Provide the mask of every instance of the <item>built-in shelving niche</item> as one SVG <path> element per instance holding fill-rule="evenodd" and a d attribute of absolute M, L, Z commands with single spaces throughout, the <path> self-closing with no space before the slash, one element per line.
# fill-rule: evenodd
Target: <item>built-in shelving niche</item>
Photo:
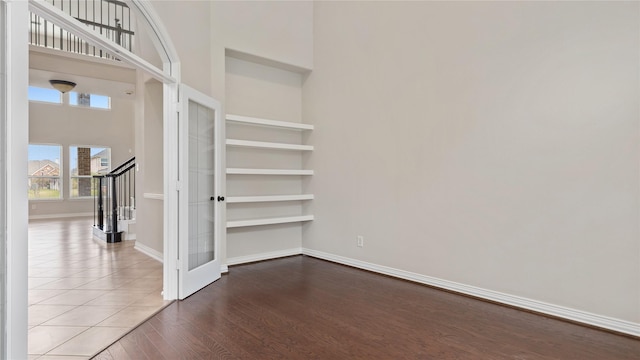
<path fill-rule="evenodd" d="M 302 177 L 311 176 L 315 173 L 311 169 L 291 168 L 282 168 L 283 165 L 294 163 L 302 164 L 301 160 L 291 161 L 292 156 L 299 158 L 301 153 L 313 151 L 314 146 L 291 142 L 302 139 L 300 132 L 313 131 L 313 125 L 237 115 L 227 114 L 226 118 L 228 134 L 249 136 L 253 139 L 226 138 L 227 151 L 233 153 L 228 158 L 226 172 L 229 184 L 236 184 L 238 189 L 251 189 L 249 194 L 230 194 L 227 198 L 227 229 L 234 228 L 303 222 L 314 220 L 313 214 L 289 214 L 293 212 L 299 212 L 301 202 L 313 200 L 315 195 L 299 193 L 302 187 Z M 252 138 L 284 138 L 288 142 L 278 142 L 257 140 Z M 268 164 L 274 167 L 245 167 L 247 164 Z M 291 184 L 289 193 L 280 193 L 287 187 L 287 183 Z M 233 167 L 235 163 L 241 163 L 241 167 Z M 296 204 L 288 207 L 286 203 Z"/>
<path fill-rule="evenodd" d="M 225 167 L 226 187 L 224 192 L 226 199 L 226 256 L 228 265 L 296 254 L 300 253 L 304 231 L 314 222 L 312 182 L 315 175 L 312 164 L 314 150 L 313 141 L 314 126 L 305 122 L 302 116 L 302 86 L 306 73 L 311 70 L 292 67 L 272 61 L 227 50 L 225 60 Z"/>

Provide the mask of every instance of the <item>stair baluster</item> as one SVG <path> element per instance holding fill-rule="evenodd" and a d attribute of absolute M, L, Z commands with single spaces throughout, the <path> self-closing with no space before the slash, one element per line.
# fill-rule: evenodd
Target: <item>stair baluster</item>
<path fill-rule="evenodd" d="M 122 239 L 122 231 L 119 231 L 118 224 L 118 220 L 133 220 L 135 217 L 135 156 L 107 174 L 103 175 L 94 176 L 94 186 L 97 186 L 94 203 L 94 218 L 98 220 L 94 222 L 94 236 L 95 236 L 109 243 L 120 242 Z M 133 176 L 133 193 L 131 190 L 131 179 Z"/>

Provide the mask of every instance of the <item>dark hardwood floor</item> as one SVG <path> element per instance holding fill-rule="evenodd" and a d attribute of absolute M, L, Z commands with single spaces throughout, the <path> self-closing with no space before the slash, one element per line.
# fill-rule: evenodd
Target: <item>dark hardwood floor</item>
<path fill-rule="evenodd" d="M 640 340 L 614 334 L 482 301 L 304 256 L 299 256 L 232 267 L 229 274 L 185 300 L 172 304 L 98 355 L 96 359 L 428 359 L 640 359 Z"/>

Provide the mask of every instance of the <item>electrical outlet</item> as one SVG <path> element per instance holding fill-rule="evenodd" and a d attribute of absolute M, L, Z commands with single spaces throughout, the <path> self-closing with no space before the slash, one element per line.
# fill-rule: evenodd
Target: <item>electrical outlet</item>
<path fill-rule="evenodd" d="M 357 246 L 359 247 L 363 247 L 364 245 L 364 237 L 362 236 L 357 236 Z"/>

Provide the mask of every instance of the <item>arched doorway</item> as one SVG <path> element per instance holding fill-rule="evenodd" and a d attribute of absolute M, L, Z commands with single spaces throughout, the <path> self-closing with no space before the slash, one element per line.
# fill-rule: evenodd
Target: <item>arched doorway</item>
<path fill-rule="evenodd" d="M 2 134 L 4 147 L 0 150 L 1 159 L 7 162 L 6 171 L 0 184 L 4 191 L 2 200 L 6 206 L 0 212 L 6 232 L 6 264 L 3 260 L 2 266 L 6 271 L 6 286 L 2 287 L 4 311 L 2 321 L 4 338 L 3 355 L 9 358 L 26 358 L 27 338 L 26 262 L 27 256 L 27 241 L 26 229 L 28 224 L 26 190 L 21 174 L 25 173 L 25 160 L 28 141 L 28 109 L 26 91 L 28 80 L 28 48 L 25 41 L 26 27 L 30 10 L 102 48 L 115 54 L 122 60 L 149 74 L 163 83 L 164 165 L 164 299 L 174 299 L 178 298 L 178 240 L 184 237 L 182 232 L 178 233 L 179 224 L 189 220 L 178 216 L 178 208 L 184 206 L 179 197 L 177 186 L 182 169 L 179 165 L 179 158 L 189 149 L 180 148 L 176 134 L 181 131 L 178 126 L 179 107 L 178 100 L 180 86 L 180 64 L 178 56 L 159 18 L 147 1 L 133 0 L 128 2 L 148 31 L 151 39 L 163 63 L 163 68 L 159 69 L 136 55 L 125 51 L 102 38 L 74 20 L 44 2 L 30 0 L 29 2 L 2 0 L 2 19 L 3 29 L 2 58 L 3 90 L 1 94 L 6 105 L 1 118 L 7 129 Z"/>

